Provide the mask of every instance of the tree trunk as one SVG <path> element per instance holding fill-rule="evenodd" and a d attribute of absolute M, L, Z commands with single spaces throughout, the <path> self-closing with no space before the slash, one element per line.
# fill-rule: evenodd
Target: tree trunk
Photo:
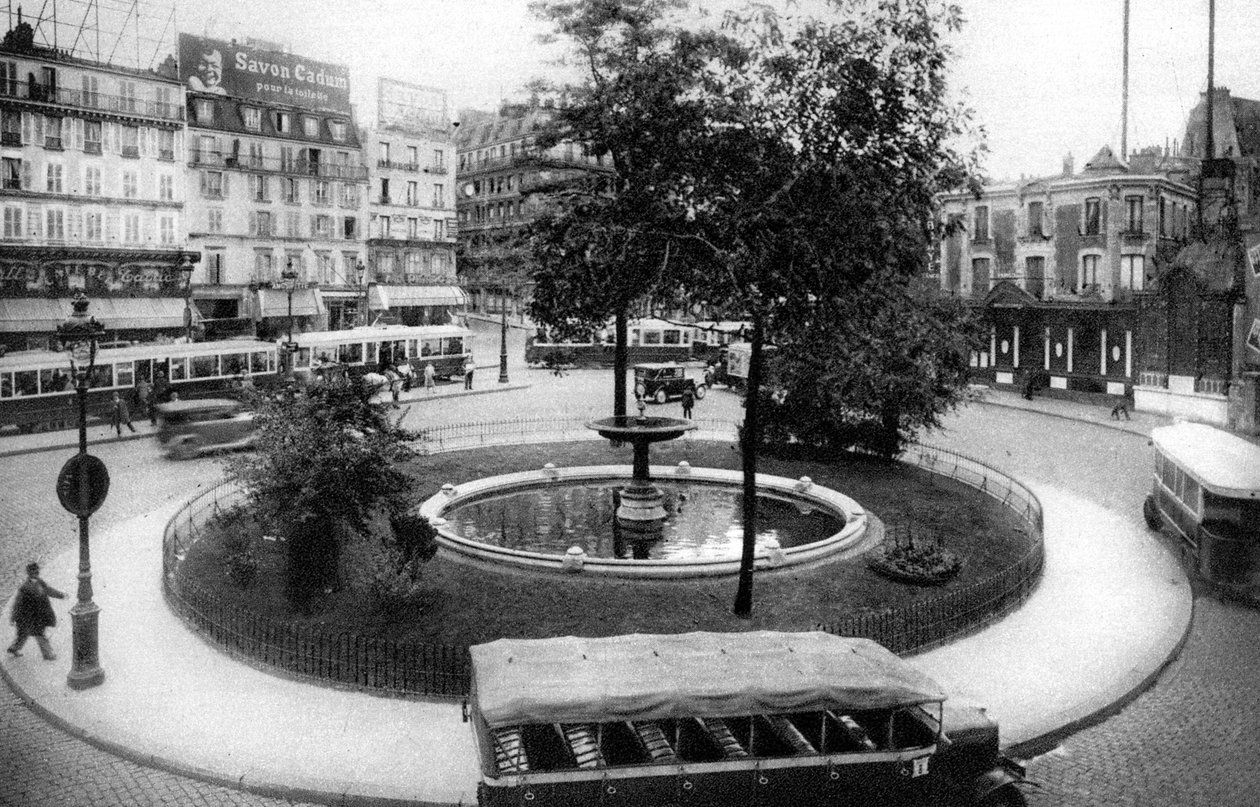
<path fill-rule="evenodd" d="M 617 312 L 615 320 L 614 373 L 614 404 L 613 415 L 620 417 L 626 417 L 627 380 L 628 351 L 627 347 L 628 335 L 627 313 L 624 307 Z"/>
<path fill-rule="evenodd" d="M 743 483 L 743 542 L 738 585 L 733 611 L 737 617 L 750 618 L 752 609 L 753 572 L 757 528 L 756 505 L 756 486 L 757 452 L 760 440 L 760 427 L 758 415 L 761 378 L 763 333 L 761 315 L 754 313 L 745 402 L 745 417 L 741 440 Z"/>

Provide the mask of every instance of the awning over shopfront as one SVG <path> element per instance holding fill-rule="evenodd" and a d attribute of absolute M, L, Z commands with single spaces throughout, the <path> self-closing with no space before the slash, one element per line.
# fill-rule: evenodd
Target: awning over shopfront
<path fill-rule="evenodd" d="M 289 294 L 281 289 L 259 289 L 257 301 L 258 318 L 285 317 L 289 316 Z M 323 308 L 318 289 L 296 289 L 292 295 L 292 313 L 293 317 L 312 316 L 319 316 L 323 314 Z"/>
<path fill-rule="evenodd" d="M 392 285 L 374 284 L 369 287 L 369 309 L 382 310 L 404 307 L 431 306 L 466 306 L 466 297 L 460 286 L 404 285 Z"/>
<path fill-rule="evenodd" d="M 182 298 L 91 298 L 89 313 L 109 331 L 145 329 L 176 328 L 183 327 L 185 303 Z M 67 298 L 52 299 L 38 298 L 0 298 L 0 331 L 13 332 L 52 332 L 72 313 L 71 300 Z M 199 317 L 193 308 L 194 322 Z"/>

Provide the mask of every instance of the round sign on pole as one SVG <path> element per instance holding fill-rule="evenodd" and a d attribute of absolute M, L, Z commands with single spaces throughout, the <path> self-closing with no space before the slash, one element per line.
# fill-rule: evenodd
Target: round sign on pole
<path fill-rule="evenodd" d="M 103 461 L 94 456 L 86 454 L 77 454 L 66 462 L 59 474 L 56 485 L 57 495 L 64 509 L 77 516 L 84 517 L 89 516 L 99 508 L 107 496 L 110 481 L 107 469 Z M 88 505 L 85 513 L 82 509 L 80 491 L 81 480 L 86 477 L 88 490 Z"/>

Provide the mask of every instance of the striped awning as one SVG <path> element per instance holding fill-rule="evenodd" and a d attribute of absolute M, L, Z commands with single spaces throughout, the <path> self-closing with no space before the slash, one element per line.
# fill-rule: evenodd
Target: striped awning
<path fill-rule="evenodd" d="M 289 293 L 282 289 L 258 289 L 257 309 L 259 318 L 276 317 L 287 317 L 289 313 Z M 303 316 L 319 316 L 324 312 L 318 289 L 304 288 L 295 290 L 292 295 L 292 315 L 296 317 Z"/>
<path fill-rule="evenodd" d="M 184 327 L 185 301 L 181 298 L 157 297 L 153 298 L 91 298 L 89 313 L 109 331 L 123 330 L 171 328 Z M 67 298 L 52 299 L 40 298 L 0 298 L 0 332 L 51 332 L 72 314 L 71 300 Z M 194 322 L 200 318 L 193 307 Z"/>
<path fill-rule="evenodd" d="M 466 302 L 465 294 L 460 286 L 406 285 L 394 285 L 374 284 L 369 287 L 369 308 L 379 310 L 392 309 L 402 307 L 429 306 L 464 306 Z"/>

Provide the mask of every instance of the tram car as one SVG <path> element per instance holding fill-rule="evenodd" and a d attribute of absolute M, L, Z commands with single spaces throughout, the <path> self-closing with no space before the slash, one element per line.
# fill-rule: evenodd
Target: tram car
<path fill-rule="evenodd" d="M 1023 768 L 999 754 L 998 728 L 979 708 L 945 706 L 946 694 L 927 676 L 871 640 L 838 637 L 823 632 L 789 633 L 763 631 L 497 641 L 471 647 L 472 686 L 466 712 L 474 733 L 481 774 L 477 795 L 481 807 L 529 804 L 535 807 L 588 804 L 660 805 L 684 804 L 699 807 L 781 804 L 803 807 L 844 804 L 1023 805 Z"/>
<path fill-rule="evenodd" d="M 695 324 L 692 345 L 692 353 L 695 358 L 706 362 L 718 360 L 728 345 L 740 341 L 751 328 L 751 323 L 747 321 L 702 321 Z"/>
<path fill-rule="evenodd" d="M 451 325 L 407 326 L 399 325 L 380 325 L 333 331 L 313 331 L 295 335 L 296 351 L 294 358 L 294 371 L 305 374 L 313 372 L 322 366 L 337 365 L 343 368 L 352 379 L 406 362 L 418 376 L 423 376 L 425 364 L 433 364 L 436 377 L 462 377 L 464 363 L 472 356 L 473 332 L 467 328 Z"/>
<path fill-rule="evenodd" d="M 279 367 L 277 346 L 251 339 L 192 343 L 148 344 L 98 349 L 90 378 L 88 404 L 89 416 L 108 417 L 114 392 L 134 404 L 134 386 L 142 379 L 154 385 L 156 404 L 166 401 L 173 392 L 183 399 L 221 395 L 235 385 L 274 377 Z M 30 431 L 66 428 L 77 422 L 77 403 L 67 353 L 52 351 L 21 351 L 0 357 L 0 430 Z"/>
<path fill-rule="evenodd" d="M 694 326 L 657 319 L 634 319 L 627 324 L 627 351 L 629 364 L 652 362 L 684 362 L 692 359 L 692 345 L 695 334 Z M 551 341 L 545 338 L 531 337 L 526 343 L 526 361 L 531 364 L 545 364 L 560 361 L 581 366 L 612 366 L 614 361 L 615 329 L 610 325 L 591 335 L 591 340 L 578 342 Z"/>
<path fill-rule="evenodd" d="M 1260 447 L 1235 435 L 1202 424 L 1180 423 L 1151 430 L 1151 441 L 1154 448 L 1154 467 L 1152 491 L 1145 499 L 1143 509 L 1145 521 L 1151 529 L 1167 529 L 1181 540 L 1187 564 L 1194 575 L 1230 594 L 1254 601 L 1260 599 Z"/>

